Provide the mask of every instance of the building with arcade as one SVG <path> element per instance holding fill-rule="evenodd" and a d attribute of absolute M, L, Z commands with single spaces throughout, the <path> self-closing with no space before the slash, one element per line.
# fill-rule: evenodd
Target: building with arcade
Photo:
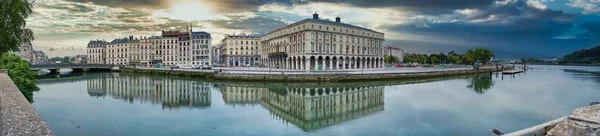
<path fill-rule="evenodd" d="M 369 29 L 348 24 L 342 22 L 340 17 L 336 17 L 335 21 L 321 19 L 316 12 L 311 19 L 306 19 L 272 31 L 260 37 L 261 54 L 260 56 L 262 64 L 267 67 L 274 68 L 298 70 L 333 70 L 354 69 L 377 68 L 382 68 L 384 65 L 383 56 L 384 58 L 384 33 L 379 32 Z"/>

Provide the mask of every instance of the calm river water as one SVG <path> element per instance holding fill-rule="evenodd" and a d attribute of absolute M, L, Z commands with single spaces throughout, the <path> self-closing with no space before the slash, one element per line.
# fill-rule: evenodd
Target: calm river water
<path fill-rule="evenodd" d="M 494 128 L 510 132 L 548 121 L 566 115 L 576 108 L 587 105 L 593 101 L 600 101 L 600 74 L 586 71 L 600 72 L 600 67 L 556 66 L 532 66 L 532 70 L 516 75 L 502 75 L 497 73 L 469 76 L 403 81 L 361 82 L 347 83 L 272 83 L 207 81 L 191 78 L 168 77 L 109 73 L 100 73 L 56 79 L 44 79 L 39 81 L 40 91 L 34 94 L 34 107 L 57 135 L 128 135 L 228 135 L 357 135 L 488 135 L 488 130 Z"/>

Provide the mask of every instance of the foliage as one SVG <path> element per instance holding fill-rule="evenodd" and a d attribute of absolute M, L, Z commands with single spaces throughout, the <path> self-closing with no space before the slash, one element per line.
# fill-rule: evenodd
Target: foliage
<path fill-rule="evenodd" d="M 28 61 L 22 60 L 19 56 L 12 54 L 4 53 L 0 60 L 0 69 L 4 69 L 8 70 L 8 74 L 12 80 L 17 86 L 21 92 L 27 99 L 28 101 L 33 102 L 33 92 L 40 91 L 36 84 L 36 73 L 28 68 L 32 65 Z"/>
<path fill-rule="evenodd" d="M 439 59 L 435 56 L 431 56 L 429 59 L 429 61 L 430 63 L 435 64 L 440 63 L 440 59 Z"/>
<path fill-rule="evenodd" d="M 462 55 L 452 51 L 447 54 L 442 53 L 436 54 L 429 54 L 431 55 L 423 54 L 409 54 L 405 55 L 403 61 L 407 63 L 419 63 L 423 64 L 430 63 L 438 64 L 439 63 L 446 64 L 450 63 L 459 64 L 472 64 L 478 60 L 484 63 L 489 62 L 494 55 L 494 54 L 491 50 L 484 48 L 480 47 L 473 50 L 470 50 L 466 53 Z"/>
<path fill-rule="evenodd" d="M 471 49 L 470 51 L 469 51 L 465 54 L 461 56 L 461 61 L 466 64 L 472 64 L 476 61 L 476 57 L 474 56 L 474 52 L 473 54 Z"/>
<path fill-rule="evenodd" d="M 564 56 L 563 57 L 560 62 L 561 63 L 569 63 L 574 64 L 572 63 L 579 64 L 596 64 L 600 63 L 600 45 L 597 46 L 589 49 L 585 49 L 573 52 Z"/>
<path fill-rule="evenodd" d="M 471 52 L 470 50 L 468 53 L 472 53 L 476 61 L 479 61 L 485 64 L 489 61 L 490 61 L 493 56 L 494 58 L 494 53 L 490 50 L 482 47 L 478 47 L 480 48 L 477 48 Z"/>
<path fill-rule="evenodd" d="M 474 77 L 470 80 L 470 84 L 466 86 L 468 87 L 467 88 L 473 89 L 476 93 L 481 94 L 485 93 L 488 90 L 492 88 L 494 84 L 491 76 L 476 76 L 478 77 Z"/>
<path fill-rule="evenodd" d="M 452 55 L 448 56 L 448 62 L 451 63 L 458 64 L 462 63 L 462 62 L 460 58 L 460 56 L 456 55 Z"/>
<path fill-rule="evenodd" d="M 0 3 L 0 55 L 12 51 L 18 51 L 21 43 L 28 43 L 33 40 L 33 33 L 29 28 L 25 28 L 26 24 L 26 19 L 32 12 L 32 4 L 27 0 L 1 0 Z"/>
<path fill-rule="evenodd" d="M 398 58 L 395 56 L 389 55 L 384 57 L 384 61 L 387 63 L 398 63 Z"/>
<path fill-rule="evenodd" d="M 552 64 L 556 62 L 557 61 L 549 60 L 544 60 L 536 58 L 522 58 L 519 60 L 523 63 L 538 64 Z"/>

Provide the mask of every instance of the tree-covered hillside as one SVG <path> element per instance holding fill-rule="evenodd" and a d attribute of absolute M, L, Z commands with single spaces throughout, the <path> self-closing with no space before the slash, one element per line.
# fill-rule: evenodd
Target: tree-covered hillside
<path fill-rule="evenodd" d="M 600 63 L 600 45 L 589 49 L 585 49 L 573 52 L 564 56 L 561 61 L 561 63 L 566 64 L 596 64 Z"/>

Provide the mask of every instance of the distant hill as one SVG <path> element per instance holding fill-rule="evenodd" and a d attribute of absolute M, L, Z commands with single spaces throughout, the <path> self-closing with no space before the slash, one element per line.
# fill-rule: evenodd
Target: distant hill
<path fill-rule="evenodd" d="M 589 49 L 585 49 L 573 52 L 564 56 L 561 60 L 560 63 L 565 64 L 600 64 L 600 45 L 597 46 Z"/>

